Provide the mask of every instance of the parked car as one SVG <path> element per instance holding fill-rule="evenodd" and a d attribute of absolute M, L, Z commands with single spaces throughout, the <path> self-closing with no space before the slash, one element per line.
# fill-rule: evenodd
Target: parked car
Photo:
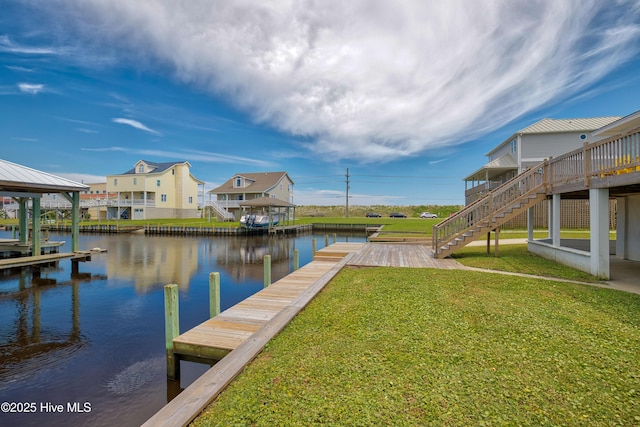
<path fill-rule="evenodd" d="M 373 212 L 368 212 L 366 215 L 366 217 L 373 218 L 377 218 L 381 217 L 381 215 L 377 213 Z"/>
<path fill-rule="evenodd" d="M 407 216 L 405 214 L 398 212 L 392 212 L 389 216 L 392 218 L 406 218 Z"/>
<path fill-rule="evenodd" d="M 420 218 L 438 218 L 437 214 L 432 213 L 428 212 L 423 212 L 420 214 Z"/>

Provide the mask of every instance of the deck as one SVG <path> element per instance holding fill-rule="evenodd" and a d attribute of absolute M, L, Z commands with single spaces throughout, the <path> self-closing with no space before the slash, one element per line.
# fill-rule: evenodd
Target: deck
<path fill-rule="evenodd" d="M 414 244 L 404 244 L 370 243 L 365 246 L 348 261 L 347 266 L 368 267 L 382 266 L 389 267 L 430 268 L 453 269 L 465 269 L 463 265 L 452 259 L 437 259 L 433 257 L 433 252 L 430 246 Z"/>
<path fill-rule="evenodd" d="M 70 259 L 73 261 L 86 261 L 91 259 L 91 254 L 88 252 L 79 252 L 75 253 L 58 253 L 33 256 L 27 256 L 14 258 L 0 259 L 0 270 L 46 264 L 58 261 L 64 259 Z"/>

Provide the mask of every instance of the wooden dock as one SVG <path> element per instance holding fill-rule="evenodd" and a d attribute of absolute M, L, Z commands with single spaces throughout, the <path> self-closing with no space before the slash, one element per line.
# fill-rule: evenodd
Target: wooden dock
<path fill-rule="evenodd" d="M 336 243 L 317 252 L 313 261 L 230 308 L 173 339 L 173 352 L 179 358 L 187 358 L 219 360 L 237 347 L 270 321 L 285 308 L 319 282 L 324 286 L 339 270 L 335 267 L 347 255 L 361 249 L 362 244 L 344 243 Z"/>
<path fill-rule="evenodd" d="M 37 265 L 50 263 L 69 258 L 73 261 L 86 261 L 91 259 L 91 253 L 87 252 L 79 252 L 77 253 L 58 253 L 33 256 L 27 256 L 14 258 L 0 259 L 0 270 L 13 268 L 17 268 Z"/>
<path fill-rule="evenodd" d="M 233 381 L 236 376 L 261 352 L 265 345 L 283 329 L 344 266 L 362 267 L 379 266 L 426 268 L 465 268 L 454 260 L 434 260 L 431 247 L 422 245 L 364 243 L 334 243 L 316 252 L 312 262 L 234 306 L 173 339 L 176 357 L 203 359 L 223 357 L 216 364 L 148 420 L 143 426 L 186 426 Z"/>

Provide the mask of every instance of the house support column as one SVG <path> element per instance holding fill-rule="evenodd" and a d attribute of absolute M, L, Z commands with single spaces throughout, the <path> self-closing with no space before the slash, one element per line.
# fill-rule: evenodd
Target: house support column
<path fill-rule="evenodd" d="M 28 238 L 28 231 L 27 210 L 28 212 L 27 205 L 27 201 L 28 199 L 24 197 L 20 197 L 18 201 L 19 201 L 19 239 L 20 243 L 26 243 Z"/>
<path fill-rule="evenodd" d="M 628 259 L 628 250 L 627 239 L 629 214 L 628 209 L 628 197 L 618 197 L 617 200 L 616 235 L 616 257 L 623 259 Z"/>
<path fill-rule="evenodd" d="M 561 245 L 560 237 L 561 221 L 561 194 L 553 194 L 552 199 L 550 217 L 550 224 L 554 224 L 552 228 L 550 227 L 551 238 L 553 247 L 560 247 Z"/>
<path fill-rule="evenodd" d="M 71 199 L 72 197 L 72 251 L 74 252 L 78 251 L 79 243 L 79 229 L 80 207 L 79 192 L 72 192 Z"/>
<path fill-rule="evenodd" d="M 533 208 L 529 208 L 527 211 L 527 237 L 528 241 L 533 241 L 534 239 L 534 212 Z"/>
<path fill-rule="evenodd" d="M 607 280 L 610 278 L 609 251 L 609 189 L 589 189 L 590 213 L 590 244 L 591 274 L 600 278 Z"/>

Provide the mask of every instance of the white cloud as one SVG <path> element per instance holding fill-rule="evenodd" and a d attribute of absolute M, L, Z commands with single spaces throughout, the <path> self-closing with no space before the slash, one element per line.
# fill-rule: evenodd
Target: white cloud
<path fill-rule="evenodd" d="M 36 55 L 50 55 L 57 54 L 61 52 L 60 50 L 48 47 L 36 47 L 23 45 L 13 42 L 8 36 L 4 35 L 0 35 L 0 52 L 6 52 L 19 54 Z"/>
<path fill-rule="evenodd" d="M 56 175 L 73 181 L 86 184 L 106 182 L 106 177 L 104 176 L 87 174 L 77 173 L 56 173 Z"/>
<path fill-rule="evenodd" d="M 158 60 L 170 65 L 181 80 L 226 97 L 257 120 L 305 141 L 306 148 L 330 159 L 351 158 L 366 161 L 384 161 L 458 143 L 494 129 L 542 105 L 580 92 L 638 53 L 640 10 L 637 0 L 542 0 L 538 1 L 450 0 L 441 2 L 368 0 L 280 1 L 255 2 L 246 0 L 197 2 L 106 0 L 59 0 L 72 10 L 79 26 L 98 41 L 105 36 L 115 40 L 138 63 L 157 64 Z"/>
<path fill-rule="evenodd" d="M 162 135 L 161 133 L 148 127 L 140 122 L 135 120 L 123 118 L 113 118 L 112 121 L 116 123 L 123 124 L 127 125 L 140 130 L 160 136 Z"/>
<path fill-rule="evenodd" d="M 21 92 L 31 94 L 37 94 L 43 91 L 46 85 L 42 84 L 20 83 L 18 83 L 18 87 L 20 91 Z"/>

